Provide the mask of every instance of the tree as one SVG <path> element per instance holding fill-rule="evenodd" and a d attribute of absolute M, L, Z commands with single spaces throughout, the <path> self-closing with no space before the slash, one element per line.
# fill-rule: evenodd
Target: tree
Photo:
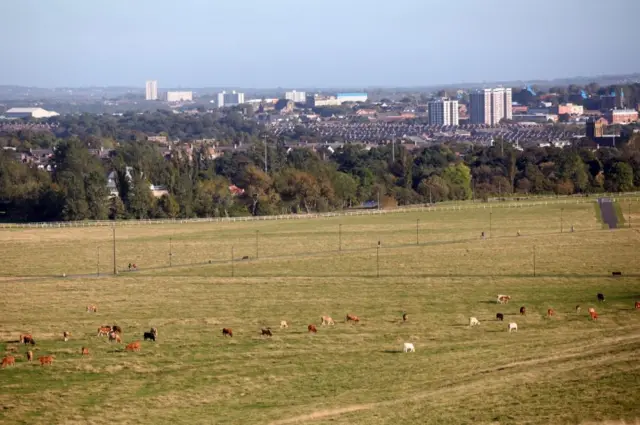
<path fill-rule="evenodd" d="M 127 201 L 127 209 L 130 215 L 137 219 L 145 219 L 150 217 L 154 209 L 154 205 L 155 201 L 151 192 L 149 183 L 144 179 L 141 172 L 137 170 L 133 170 L 132 177 L 131 187 Z"/>
<path fill-rule="evenodd" d="M 605 181 L 605 185 L 608 191 L 622 192 L 631 191 L 634 189 L 633 180 L 634 177 L 633 170 L 629 164 L 621 162 L 617 162 L 613 167 L 610 178 Z"/>
<path fill-rule="evenodd" d="M 109 201 L 109 207 L 108 218 L 111 220 L 121 220 L 126 218 L 126 208 L 120 197 L 114 195 Z"/>
<path fill-rule="evenodd" d="M 169 218 L 173 219 L 177 217 L 180 211 L 180 207 L 175 198 L 175 197 L 170 194 L 164 194 L 158 201 L 158 207 L 163 214 L 165 216 Z"/>
<path fill-rule="evenodd" d="M 470 168 L 461 162 L 454 165 L 450 165 L 443 170 L 443 178 L 451 188 L 452 195 L 458 199 L 470 199 L 472 194 L 471 183 L 471 175 Z"/>
<path fill-rule="evenodd" d="M 434 175 L 422 181 L 421 182 L 418 187 L 418 191 L 427 201 L 432 202 L 439 202 L 444 201 L 448 199 L 450 190 L 449 186 L 445 180 L 439 176 Z"/>

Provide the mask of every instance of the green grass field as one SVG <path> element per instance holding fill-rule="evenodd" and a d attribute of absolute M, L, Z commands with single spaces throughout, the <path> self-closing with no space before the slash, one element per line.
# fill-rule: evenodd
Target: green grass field
<path fill-rule="evenodd" d="M 0 370 L 0 424 L 203 423 L 228 424 L 581 424 L 640 419 L 640 315 L 633 303 L 640 300 L 640 234 L 633 224 L 640 211 L 632 204 L 632 228 L 603 231 L 591 203 L 510 209 L 444 211 L 286 221 L 117 227 L 116 236 L 117 277 L 107 275 L 113 270 L 112 232 L 107 228 L 0 230 L 1 280 L 0 351 L 17 355 L 16 366 Z M 142 332 L 157 326 L 158 342 L 142 342 L 141 353 L 131 353 L 95 333 L 102 324 L 121 325 L 126 343 L 142 339 Z M 14 342 L 20 333 L 32 333 L 37 342 L 34 356 L 54 354 L 51 368 L 25 361 L 25 347 Z M 99 246 L 102 278 L 58 276 L 97 273 Z M 320 327 L 320 315 L 332 315 L 337 325 Z M 498 293 L 513 296 L 508 306 L 494 302 Z M 347 312 L 361 316 L 360 324 L 344 323 Z M 416 353 L 401 353 L 403 342 L 414 342 Z M 590 321 L 587 307 L 596 307 L 600 320 Z M 260 328 L 271 326 L 273 338 L 260 337 Z M 223 338 L 221 327 L 232 327 L 234 338 Z M 510 320 L 518 323 L 518 333 L 507 333 Z M 470 329 L 469 316 L 476 316 L 482 324 Z M 86 304 L 97 304 L 99 313 L 86 313 Z M 128 262 L 136 262 L 140 271 L 126 272 Z M 82 358 L 80 347 L 88 346 L 91 356 Z M 70 341 L 62 342 L 63 330 L 73 333 Z M 313 336 L 306 329 L 313 322 L 319 331 Z M 597 304 L 597 292 L 606 294 L 606 302 Z M 556 317 L 546 318 L 548 307 L 556 310 Z M 279 329 L 281 319 L 289 321 L 289 329 Z M 504 323 L 494 319 L 497 312 L 505 313 Z M 527 306 L 527 316 L 517 314 L 521 305 Z M 622 271 L 623 277 L 611 278 L 611 271 Z M 410 320 L 403 324 L 402 313 L 407 312 Z"/>

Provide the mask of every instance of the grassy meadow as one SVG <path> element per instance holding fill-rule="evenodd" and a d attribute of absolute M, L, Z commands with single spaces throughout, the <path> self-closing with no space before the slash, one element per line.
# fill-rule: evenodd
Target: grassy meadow
<path fill-rule="evenodd" d="M 592 203 L 531 207 L 438 211 L 301 220 L 234 223 L 130 226 L 116 228 L 116 260 L 120 275 L 113 277 L 113 249 L 111 228 L 0 230 L 0 253 L 4 261 L 0 276 L 0 351 L 17 355 L 16 366 L 0 370 L 0 424 L 185 424 L 204 423 L 227 424 L 573 424 L 631 422 L 640 418 L 640 312 L 633 307 L 640 298 L 640 234 L 640 208 L 632 203 L 632 229 L 603 230 Z M 125 344 L 139 339 L 152 325 L 160 331 L 157 342 L 143 341 L 140 353 L 123 352 L 124 346 L 95 335 L 102 324 L 121 325 Z M 34 356 L 53 354 L 56 360 L 49 368 L 25 361 L 26 348 L 15 343 L 20 333 L 31 333 L 36 341 Z M 499 305 L 494 301 L 498 293 L 512 295 L 510 304 Z M 320 315 L 332 315 L 336 326 L 320 326 Z M 402 342 L 414 342 L 416 353 L 402 353 Z M 344 323 L 347 312 L 361 317 L 360 324 Z M 596 307 L 599 321 L 590 321 L 587 308 Z M 221 327 L 233 328 L 234 338 L 223 338 Z M 260 328 L 270 326 L 274 337 L 261 337 Z M 507 323 L 517 321 L 518 333 L 507 333 Z M 128 262 L 136 262 L 140 271 L 126 272 Z M 470 315 L 479 318 L 480 326 L 469 328 Z M 86 304 L 97 304 L 98 313 L 86 313 Z M 317 324 L 318 334 L 307 333 L 309 323 Z M 62 342 L 63 330 L 73 333 L 69 342 Z M 598 291 L 607 295 L 604 304 L 596 301 Z M 91 351 L 87 358 L 79 354 L 83 345 Z M 494 319 L 497 311 L 505 314 L 504 323 Z M 548 307 L 556 310 L 554 318 L 545 317 Z M 288 320 L 289 329 L 279 329 L 280 320 Z M 96 276 L 99 246 L 101 279 Z M 528 308 L 526 317 L 517 313 L 520 306 Z M 611 271 L 622 271 L 623 277 L 611 278 Z"/>

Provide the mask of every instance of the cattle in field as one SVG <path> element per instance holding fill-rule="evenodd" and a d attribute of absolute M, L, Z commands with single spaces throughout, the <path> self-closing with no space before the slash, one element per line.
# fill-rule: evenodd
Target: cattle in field
<path fill-rule="evenodd" d="M 517 323 L 513 322 L 510 322 L 508 326 L 508 332 L 515 331 L 517 332 L 518 328 Z"/>
<path fill-rule="evenodd" d="M 242 260 L 249 260 L 249 256 L 244 256 L 243 255 Z"/>
<path fill-rule="evenodd" d="M 233 337 L 233 333 L 231 328 L 223 328 L 222 331 L 223 336 L 226 336 Z"/>
<path fill-rule="evenodd" d="M 281 330 L 283 328 L 288 328 L 288 325 L 287 321 L 283 320 L 280 322 L 280 326 Z"/>
<path fill-rule="evenodd" d="M 346 319 L 347 322 L 353 321 L 355 323 L 359 322 L 359 317 L 351 314 L 347 314 Z"/>
<path fill-rule="evenodd" d="M 635 309 L 640 309 L 640 301 L 636 301 L 635 304 Z"/>
<path fill-rule="evenodd" d="M 598 318 L 598 314 L 595 312 L 590 312 L 590 316 L 592 320 L 596 321 Z"/>
<path fill-rule="evenodd" d="M 27 359 L 30 363 L 33 359 L 33 352 L 31 351 L 27 351 L 26 356 L 27 354 Z"/>
<path fill-rule="evenodd" d="M 511 296 L 499 294 L 497 298 L 497 303 L 501 304 L 505 304 L 509 302 L 511 298 Z"/>
<path fill-rule="evenodd" d="M 597 298 L 599 302 L 603 302 L 605 301 L 605 297 L 604 294 L 600 293 L 598 293 L 597 296 Z"/>
<path fill-rule="evenodd" d="M 43 356 L 39 357 L 39 359 L 41 366 L 47 365 L 51 365 L 53 362 L 53 356 L 49 355 L 50 356 Z"/>
<path fill-rule="evenodd" d="M 479 325 L 480 323 L 476 317 L 470 317 L 469 320 L 469 327 Z"/>
<path fill-rule="evenodd" d="M 309 324 L 308 327 L 308 332 L 310 332 L 317 333 L 317 329 L 315 325 L 313 324 Z"/>
<path fill-rule="evenodd" d="M 334 320 L 329 316 L 322 316 L 321 319 L 321 324 L 322 326 L 327 325 L 335 325 Z"/>
<path fill-rule="evenodd" d="M 415 348 L 413 344 L 414 343 L 411 343 L 405 342 L 403 348 L 404 353 L 411 352 L 415 352 Z"/>
<path fill-rule="evenodd" d="M 140 351 L 140 349 L 141 345 L 139 341 L 137 341 L 129 344 L 125 347 L 125 351 Z"/>
<path fill-rule="evenodd" d="M 407 313 L 403 313 L 402 318 L 405 323 L 408 319 L 408 315 Z"/>
<path fill-rule="evenodd" d="M 576 305 L 575 310 L 576 310 L 576 314 L 580 313 L 581 309 L 581 306 L 580 305 Z"/>
<path fill-rule="evenodd" d="M 595 309 L 592 307 L 591 306 L 588 310 L 589 314 L 594 313 L 595 313 Z"/>
<path fill-rule="evenodd" d="M 496 315 L 496 319 L 500 321 L 503 321 L 504 317 L 502 313 L 497 313 Z"/>
<path fill-rule="evenodd" d="M 117 325 L 113 325 L 111 328 L 112 331 L 117 333 L 121 335 L 122 335 L 122 329 L 121 327 Z"/>
<path fill-rule="evenodd" d="M 89 351 L 88 348 L 84 347 L 82 347 L 81 351 L 81 355 L 84 356 L 85 356 L 89 355 Z"/>
<path fill-rule="evenodd" d="M 107 336 L 112 332 L 112 328 L 108 326 L 102 326 L 100 327 L 99 327 L 97 336 Z"/>
<path fill-rule="evenodd" d="M 261 331 L 261 336 L 267 336 L 271 337 L 272 336 L 272 332 L 271 332 L 270 328 L 262 328 Z"/>
<path fill-rule="evenodd" d="M 63 339 L 66 343 L 71 335 L 71 333 L 66 331 L 64 331 L 63 334 Z"/>
<path fill-rule="evenodd" d="M 526 310 L 525 306 L 522 306 L 519 311 L 521 315 L 526 315 Z"/>
<path fill-rule="evenodd" d="M 156 341 L 157 333 L 158 332 L 154 332 L 154 328 L 152 328 L 151 331 L 143 333 L 143 338 L 145 341 L 148 340 Z"/>
<path fill-rule="evenodd" d="M 87 312 L 92 312 L 97 313 L 97 306 L 95 305 L 88 305 L 87 308 Z"/>
<path fill-rule="evenodd" d="M 20 335 L 20 343 L 27 344 L 35 345 L 36 343 L 31 334 L 23 334 L 25 335 Z"/>
<path fill-rule="evenodd" d="M 552 317 L 555 313 L 554 309 L 550 308 L 549 308 L 547 312 L 547 317 Z"/>
<path fill-rule="evenodd" d="M 15 357 L 13 356 L 6 356 L 2 359 L 1 366 L 3 368 L 7 366 L 15 366 Z"/>
<path fill-rule="evenodd" d="M 121 335 L 113 331 L 112 330 L 109 334 L 109 342 L 115 341 L 117 343 L 121 343 L 122 341 L 120 336 Z"/>

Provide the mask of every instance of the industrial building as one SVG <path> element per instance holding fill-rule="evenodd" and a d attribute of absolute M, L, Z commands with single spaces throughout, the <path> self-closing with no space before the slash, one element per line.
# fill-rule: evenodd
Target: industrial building
<path fill-rule="evenodd" d="M 367 93 L 337 93 L 336 97 L 340 104 L 348 102 L 365 102 L 369 99 Z"/>
<path fill-rule="evenodd" d="M 166 94 L 166 101 L 169 102 L 173 102 L 192 101 L 193 99 L 193 93 L 190 91 L 168 91 Z"/>
<path fill-rule="evenodd" d="M 53 117 L 60 115 L 54 111 L 48 111 L 42 108 L 36 107 L 15 107 L 8 110 L 3 114 L 6 118 L 11 119 L 36 118 L 36 119 Z"/>

